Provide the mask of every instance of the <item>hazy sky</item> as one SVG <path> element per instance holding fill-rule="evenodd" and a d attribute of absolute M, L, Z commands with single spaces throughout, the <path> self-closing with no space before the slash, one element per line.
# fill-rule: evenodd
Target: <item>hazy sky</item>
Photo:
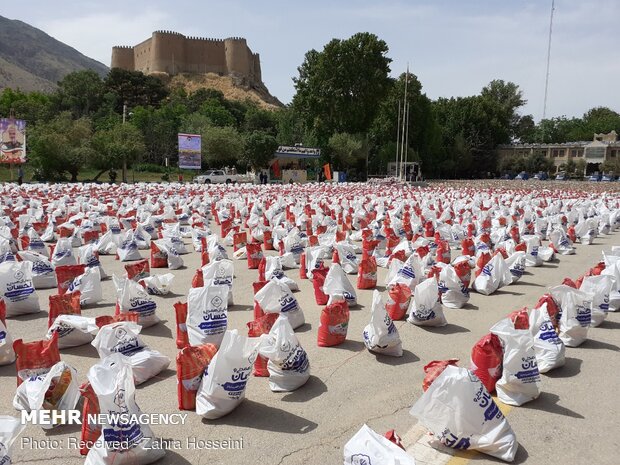
<path fill-rule="evenodd" d="M 0 15 L 27 22 L 109 66 L 112 45 L 135 45 L 159 29 L 175 30 L 187 35 L 223 38 L 231 36 L 245 36 L 252 51 L 260 53 L 263 79 L 269 91 L 287 104 L 294 93 L 292 80 L 307 51 L 313 48 L 320 50 L 331 38 L 346 38 L 357 32 L 370 30 L 388 43 L 393 76 L 405 71 L 407 63 L 422 82 L 424 92 L 431 98 L 473 95 L 492 79 L 499 78 L 518 83 L 528 102 L 522 113 L 532 113 L 537 120 L 542 116 L 547 41 L 551 0 L 362 0 L 260 1 L 224 0 L 217 2 L 206 0 L 143 0 L 69 1 L 29 0 L 0 5 Z M 591 107 L 604 105 L 620 112 L 620 0 L 556 0 L 547 116 L 580 116 Z"/>

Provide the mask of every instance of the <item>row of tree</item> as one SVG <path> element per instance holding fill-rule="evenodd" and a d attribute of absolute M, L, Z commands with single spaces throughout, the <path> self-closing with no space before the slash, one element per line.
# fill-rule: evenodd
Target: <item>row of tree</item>
<path fill-rule="evenodd" d="M 309 50 L 294 80 L 296 92 L 290 106 L 275 110 L 265 109 L 250 101 L 228 101 L 220 91 L 203 89 L 190 93 L 181 88 L 170 89 L 159 78 L 113 68 L 104 79 L 90 71 L 79 71 L 66 76 L 53 94 L 27 93 L 6 89 L 0 95 L 0 114 L 7 115 L 12 108 L 16 116 L 28 120 L 30 157 L 42 179 L 76 178 L 82 167 L 98 169 L 97 177 L 107 170 L 120 168 L 123 161 L 162 165 L 167 157 L 173 166 L 176 161 L 178 131 L 202 134 L 203 166 L 216 167 L 237 165 L 238 169 L 267 167 L 277 145 L 303 144 L 322 148 L 322 162 L 332 162 L 334 169 L 349 171 L 353 178 L 362 178 L 367 174 L 383 174 L 397 153 L 396 138 L 401 123 L 398 109 L 406 94 L 409 104 L 407 160 L 421 162 L 426 177 L 482 177 L 506 168 L 498 163 L 496 149 L 498 145 L 513 142 L 563 142 L 575 140 L 591 140 L 594 132 L 620 131 L 620 114 L 606 108 L 593 108 L 581 118 L 552 118 L 535 124 L 532 116 L 518 114 L 526 101 L 517 84 L 494 79 L 475 96 L 429 100 L 414 73 L 404 73 L 392 79 L 387 44 L 372 33 L 358 33 L 345 40 L 333 39 L 321 51 Z M 533 156 L 516 167 L 532 171 L 547 168 L 548 161 Z"/>

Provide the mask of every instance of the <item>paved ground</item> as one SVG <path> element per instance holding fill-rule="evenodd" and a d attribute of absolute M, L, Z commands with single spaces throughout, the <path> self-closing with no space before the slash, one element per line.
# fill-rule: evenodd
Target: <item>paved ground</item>
<path fill-rule="evenodd" d="M 278 465 L 342 463 L 342 447 L 364 422 L 380 433 L 392 428 L 402 435 L 409 450 L 415 450 L 417 463 L 489 463 L 497 461 L 475 453 L 455 458 L 424 447 L 422 430 L 407 411 L 422 392 L 423 366 L 431 360 L 457 357 L 467 366 L 472 345 L 498 320 L 514 309 L 533 305 L 548 286 L 558 284 L 566 276 L 575 278 L 598 261 L 603 250 L 619 244 L 620 233 L 597 238 L 592 246 L 577 246 L 577 255 L 560 257 L 559 261 L 528 270 L 521 282 L 488 296 L 473 294 L 467 309 L 445 310 L 449 325 L 439 329 L 423 329 L 402 321 L 397 324 L 403 342 L 404 356 L 398 359 L 370 354 L 364 347 L 361 334 L 368 321 L 372 291 L 358 291 L 359 306 L 352 309 L 347 343 L 335 348 L 317 348 L 316 335 L 321 307 L 315 305 L 310 281 L 298 279 L 298 269 L 286 273 L 299 282 L 301 290 L 296 295 L 305 313 L 307 324 L 298 331 L 298 336 L 311 361 L 312 376 L 307 385 L 292 393 L 271 393 L 267 378 L 252 378 L 248 385 L 246 401 L 230 415 L 215 421 L 207 421 L 191 412 L 184 427 L 153 426 L 155 434 L 161 437 L 185 441 L 188 436 L 209 439 L 243 438 L 243 450 L 204 451 L 183 449 L 168 452 L 161 464 L 245 464 L 258 463 Z M 520 443 L 516 463 L 616 464 L 620 440 L 617 431 L 616 397 L 620 370 L 619 341 L 620 313 L 610 314 L 603 326 L 589 330 L 590 340 L 581 347 L 567 349 L 567 366 L 543 376 L 543 393 L 539 399 L 524 406 L 510 410 L 508 417 Z M 187 268 L 177 271 L 172 295 L 156 299 L 162 324 L 144 330 L 144 342 L 174 359 L 176 355 L 173 302 L 184 299 L 199 261 L 199 254 L 183 255 Z M 174 360 L 169 370 L 137 389 L 137 402 L 145 412 L 178 412 Z M 229 312 L 230 327 L 245 332 L 246 324 L 252 317 L 252 281 L 256 280 L 257 272 L 247 270 L 246 261 L 235 261 L 234 307 Z M 47 461 L 69 465 L 84 463 L 76 450 L 23 450 L 18 440 L 13 457 L 14 463 L 31 463 Z M 9 319 L 9 329 L 15 339 L 21 337 L 28 341 L 41 338 L 46 331 L 47 312 L 38 315 Z M 98 358 L 95 348 L 84 346 L 61 351 L 63 359 L 78 369 L 81 381 Z M 0 414 L 15 414 L 11 403 L 15 387 L 15 367 L 0 367 Z M 62 446 L 69 436 L 79 437 L 79 427 L 65 427 L 46 433 L 38 427 L 28 425 L 23 437 L 59 439 Z M 82 310 L 85 316 L 112 314 L 115 300 L 112 281 L 103 282 L 105 301 L 93 308 Z M 123 265 L 111 257 L 101 257 L 105 272 L 121 274 Z M 39 291 L 39 296 L 44 310 L 51 291 Z M 386 270 L 379 270 L 379 284 L 383 283 Z"/>

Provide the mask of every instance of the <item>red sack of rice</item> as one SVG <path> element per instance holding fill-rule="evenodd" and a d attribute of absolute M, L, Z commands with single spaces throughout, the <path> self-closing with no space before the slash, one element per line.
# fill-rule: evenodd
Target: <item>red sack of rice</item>
<path fill-rule="evenodd" d="M 191 287 L 193 288 L 204 287 L 204 278 L 203 273 L 201 268 L 200 268 L 196 270 L 192 279 Z"/>
<path fill-rule="evenodd" d="M 377 282 L 377 264 L 375 256 L 369 256 L 362 259 L 358 266 L 358 270 L 357 289 L 375 289 Z"/>
<path fill-rule="evenodd" d="M 268 313 L 256 319 L 247 323 L 248 329 L 248 337 L 259 337 L 264 334 L 269 334 L 270 331 L 273 325 L 279 316 L 279 313 Z M 259 354 L 255 361 L 254 366 L 253 375 L 257 377 L 268 377 L 269 373 L 267 367 L 268 359 Z"/>
<path fill-rule="evenodd" d="M 320 325 L 318 329 L 317 343 L 319 347 L 327 347 L 339 345 L 345 341 L 348 327 L 350 313 L 346 300 L 337 301 L 327 306 L 322 310 L 320 318 Z"/>
<path fill-rule="evenodd" d="M 304 250 L 300 256 L 300 279 L 308 279 L 307 274 L 306 254 Z"/>
<path fill-rule="evenodd" d="M 254 320 L 257 320 L 266 314 L 255 299 L 253 309 Z M 254 295 L 262 289 L 268 282 L 263 280 L 259 281 L 253 282 L 253 287 Z"/>
<path fill-rule="evenodd" d="M 87 455 L 90 449 L 99 438 L 101 434 L 101 426 L 96 422 L 88 422 L 89 415 L 98 415 L 100 412 L 98 398 L 89 382 L 87 381 L 78 388 L 83 398 L 81 434 L 80 451 L 80 455 Z"/>
<path fill-rule="evenodd" d="M 392 286 L 391 287 L 388 292 L 388 297 L 386 305 L 386 310 L 392 321 L 403 320 L 409 306 L 412 295 L 411 289 L 405 283 L 399 283 Z"/>
<path fill-rule="evenodd" d="M 69 294 L 59 295 L 49 295 L 48 329 L 53 324 L 56 318 L 60 315 L 81 315 L 80 298 L 82 294 L 78 291 Z"/>
<path fill-rule="evenodd" d="M 263 258 L 263 253 L 261 243 L 246 243 L 246 251 L 248 263 L 248 269 L 257 269 L 260 263 Z"/>
<path fill-rule="evenodd" d="M 238 232 L 234 234 L 233 235 L 233 251 L 237 252 L 236 251 L 244 247 L 246 247 L 247 241 L 247 232 L 243 231 L 245 232 Z M 224 237 L 226 236 L 221 236 Z"/>
<path fill-rule="evenodd" d="M 96 317 L 95 321 L 96 325 L 100 328 L 106 325 L 119 322 L 126 321 L 131 322 L 138 323 L 139 316 L 139 312 L 127 312 L 123 313 L 118 313 L 112 316 L 110 315 L 105 315 Z"/>
<path fill-rule="evenodd" d="M 207 242 L 206 237 L 202 237 L 201 240 L 201 266 L 205 266 L 205 265 L 209 264 L 210 260 L 209 254 L 207 248 Z"/>
<path fill-rule="evenodd" d="M 513 323 L 515 329 L 521 330 L 525 329 L 529 329 L 529 317 L 528 310 L 525 306 L 523 309 L 514 311 L 509 314 L 507 318 L 510 318 Z"/>
<path fill-rule="evenodd" d="M 202 378 L 206 369 L 218 350 L 216 346 L 212 344 L 204 344 L 197 346 L 188 346 L 183 348 L 177 355 L 176 361 L 177 367 L 177 380 L 178 408 L 181 410 L 195 410 L 196 395 L 201 383 Z"/>
<path fill-rule="evenodd" d="M 57 279 L 58 291 L 59 295 L 64 295 L 75 278 L 83 274 L 84 274 L 86 267 L 83 263 L 79 265 L 67 265 L 57 266 L 55 269 Z"/>
<path fill-rule="evenodd" d="M 272 235 L 272 231 L 270 230 L 265 230 L 263 233 L 263 241 L 264 249 L 267 250 L 274 250 Z"/>
<path fill-rule="evenodd" d="M 431 362 L 424 366 L 423 371 L 424 369 L 425 375 L 422 386 L 424 393 L 428 389 L 434 380 L 444 371 L 447 366 L 457 366 L 459 359 L 449 359 L 447 360 L 436 360 Z"/>
<path fill-rule="evenodd" d="M 487 263 L 491 260 L 492 256 L 489 252 L 481 252 L 476 262 L 476 271 L 475 276 L 477 277 L 481 274 L 483 269 Z"/>
<path fill-rule="evenodd" d="M 131 279 L 137 282 L 141 280 L 150 276 L 150 268 L 148 259 L 143 259 L 138 261 L 126 264 L 125 267 L 127 274 L 128 279 Z"/>
<path fill-rule="evenodd" d="M 470 369 L 481 381 L 491 394 L 495 389 L 495 384 L 502 374 L 503 350 L 499 338 L 495 335 L 489 333 L 481 338 L 472 348 L 471 359 L 471 365 Z"/>
<path fill-rule="evenodd" d="M 158 247 L 155 242 L 151 242 L 150 251 L 150 268 L 166 268 L 168 265 L 168 261 L 167 254 Z"/>
<path fill-rule="evenodd" d="M 540 308 L 543 304 L 547 304 L 547 311 L 553 325 L 557 333 L 559 329 L 559 323 L 560 309 L 554 298 L 550 294 L 546 293 L 541 296 L 536 304 L 534 308 Z"/>
<path fill-rule="evenodd" d="M 462 254 L 463 255 L 475 256 L 475 245 L 473 239 L 470 237 L 466 237 L 468 238 L 464 238 L 461 242 L 461 246 Z"/>
<path fill-rule="evenodd" d="M 54 332 L 50 339 L 40 340 L 24 343 L 22 339 L 14 340 L 13 347 L 16 357 L 17 385 L 19 386 L 25 380 L 31 377 L 34 372 L 41 372 L 47 369 L 51 369 L 55 364 L 61 361 L 58 346 L 58 333 Z"/>
<path fill-rule="evenodd" d="M 328 272 L 328 268 L 322 267 L 312 271 L 315 300 L 317 305 L 326 305 L 329 299 L 328 295 L 323 292 L 323 286 Z"/>
<path fill-rule="evenodd" d="M 176 345 L 179 350 L 189 345 L 188 335 L 187 330 L 186 324 L 188 308 L 187 310 L 187 303 L 177 302 L 172 306 L 174 307 L 176 322 Z"/>

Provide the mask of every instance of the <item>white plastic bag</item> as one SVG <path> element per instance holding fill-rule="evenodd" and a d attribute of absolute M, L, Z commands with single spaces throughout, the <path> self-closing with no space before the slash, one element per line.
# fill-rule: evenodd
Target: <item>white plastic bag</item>
<path fill-rule="evenodd" d="M 534 351 L 534 340 L 529 330 L 525 329 L 515 329 L 513 322 L 508 318 L 504 318 L 490 328 L 490 332 L 498 336 L 501 341 L 503 349 L 503 360 L 502 377 L 496 382 L 496 389 L 498 397 L 503 403 L 518 406 L 535 399 L 540 395 L 540 374 L 538 369 L 536 355 Z"/>
<path fill-rule="evenodd" d="M 135 261 L 140 260 L 143 258 L 139 252 L 138 245 L 134 237 L 133 230 L 129 230 L 122 234 L 116 252 L 121 262 L 130 261 Z"/>
<path fill-rule="evenodd" d="M 144 343 L 139 336 L 142 327 L 132 322 L 123 321 L 109 324 L 101 327 L 92 343 L 102 360 L 114 353 L 118 353 L 125 356 L 132 369 L 136 386 L 152 378 L 168 367 L 170 363 L 170 359 L 166 356 L 155 350 L 148 348 Z"/>
<path fill-rule="evenodd" d="M 102 434 L 89 451 L 85 461 L 85 465 L 146 465 L 154 462 L 165 456 L 165 449 L 157 445 L 158 440 L 148 425 L 137 422 L 126 422 L 120 421 L 113 424 L 101 424 Z M 142 413 L 135 400 L 134 372 L 124 356 L 119 353 L 114 353 L 89 369 L 88 379 L 97 397 L 100 411 L 112 415 L 126 414 L 130 417 Z"/>
<path fill-rule="evenodd" d="M 80 292 L 80 305 L 84 306 L 97 303 L 103 300 L 100 272 L 99 267 L 93 267 L 91 268 L 86 268 L 84 273 L 73 279 L 67 290 L 67 293 Z"/>
<path fill-rule="evenodd" d="M 327 248 L 323 246 L 315 246 L 311 247 L 307 247 L 305 250 L 306 272 L 308 279 L 312 279 L 312 271 L 321 267 L 324 263 L 323 256 Z"/>
<path fill-rule="evenodd" d="M 12 316 L 26 314 L 36 313 L 40 311 L 39 299 L 34 287 L 32 279 L 32 262 L 26 261 L 20 262 L 6 261 L 0 264 L 0 296 L 4 299 L 6 306 L 6 316 Z"/>
<path fill-rule="evenodd" d="M 518 446 L 515 434 L 489 393 L 478 378 L 467 369 L 448 365 L 412 407 L 410 413 L 432 432 L 436 443 L 456 449 L 467 450 L 476 450 L 508 462 L 514 461 Z"/>
<path fill-rule="evenodd" d="M 284 283 L 277 280 L 271 280 L 253 297 L 255 301 L 265 313 L 279 313 L 287 315 L 290 324 L 295 329 L 305 324 L 305 319 L 304 314 L 297 300 L 292 293 L 288 286 Z"/>
<path fill-rule="evenodd" d="M 423 267 L 417 254 L 413 254 L 403 263 L 396 259 L 393 259 L 389 267 L 389 271 L 386 280 L 386 284 L 388 287 L 398 283 L 403 283 L 410 287 L 413 290 L 423 276 Z"/>
<path fill-rule="evenodd" d="M 207 251 L 209 256 L 210 262 L 213 262 L 225 259 L 228 259 L 227 253 L 225 248 L 218 241 L 218 237 L 214 234 L 207 237 Z"/>
<path fill-rule="evenodd" d="M 168 267 L 170 270 L 174 270 L 179 269 L 184 266 L 184 262 L 180 255 L 179 250 L 172 241 L 170 238 L 163 239 L 154 241 L 155 245 L 160 249 L 160 251 L 166 255 Z"/>
<path fill-rule="evenodd" d="M 219 347 L 226 331 L 228 324 L 228 298 L 229 288 L 225 285 L 211 285 L 197 288 L 191 288 L 188 293 L 186 326 L 190 345 L 195 346 L 209 343 Z"/>
<path fill-rule="evenodd" d="M 155 275 L 148 277 L 142 279 L 141 281 L 145 284 L 148 294 L 153 295 L 159 295 L 161 296 L 166 295 L 170 292 L 172 283 L 174 281 L 175 275 L 171 273 L 167 273 L 162 275 Z"/>
<path fill-rule="evenodd" d="M 555 330 L 547 311 L 547 305 L 545 302 L 541 307 L 531 310 L 529 314 L 529 326 L 531 334 L 534 339 L 534 350 L 536 357 L 538 368 L 540 373 L 545 373 L 553 369 L 563 366 L 565 363 L 565 345 L 559 337 Z"/>
<path fill-rule="evenodd" d="M 505 260 L 506 265 L 508 268 L 511 276 L 511 280 L 508 284 L 513 284 L 517 282 L 522 276 L 525 270 L 526 262 L 526 252 L 520 251 L 516 251 Z"/>
<path fill-rule="evenodd" d="M 591 307 L 593 298 L 593 294 L 584 292 L 565 285 L 559 285 L 550 289 L 552 295 L 554 299 L 559 305 L 561 313 L 559 321 L 559 337 L 567 347 L 577 347 L 587 340 L 588 329 L 591 324 Z"/>
<path fill-rule="evenodd" d="M 368 350 L 376 353 L 393 356 L 401 357 L 403 353 L 401 340 L 397 329 L 392 320 L 387 313 L 385 305 L 379 291 L 374 290 L 371 311 L 371 321 L 365 328 L 363 332 L 363 340 Z"/>
<path fill-rule="evenodd" d="M 0 321 L 0 366 L 6 365 L 14 363 L 16 358 L 15 353 L 13 347 L 13 340 L 5 325 L 1 319 Z"/>
<path fill-rule="evenodd" d="M 380 435 L 364 424 L 360 430 L 344 445 L 344 465 L 411 465 L 415 465 L 414 458 L 409 455 L 402 449 L 383 436 Z"/>
<path fill-rule="evenodd" d="M 441 294 L 441 301 L 444 306 L 455 309 L 463 307 L 470 299 L 470 293 L 468 287 L 461 281 L 452 265 L 447 265 L 441 269 L 439 276 L 438 288 Z"/>
<path fill-rule="evenodd" d="M 284 283 L 288 286 L 291 291 L 296 291 L 300 289 L 295 281 L 284 274 L 281 257 L 277 256 L 267 256 L 263 258 L 266 260 L 265 269 L 265 280 L 276 279 Z"/>
<path fill-rule="evenodd" d="M 117 243 L 115 237 L 118 236 L 113 234 L 112 230 L 109 230 L 101 236 L 98 240 L 95 245 L 97 252 L 102 255 L 112 255 L 116 253 L 117 249 Z"/>
<path fill-rule="evenodd" d="M 106 279 L 108 276 L 103 269 L 98 255 L 97 248 L 95 244 L 88 244 L 83 246 L 78 249 L 79 263 L 84 264 L 89 268 L 97 267 L 99 269 L 100 275 L 101 280 Z"/>
<path fill-rule="evenodd" d="M 62 361 L 60 361 L 51 367 L 47 373 L 31 377 L 26 380 L 18 387 L 13 401 L 13 405 L 17 410 L 36 411 L 43 409 L 62 411 L 75 409 L 80 396 L 76 370 Z M 50 404 L 48 397 L 48 390 L 53 389 L 55 385 L 64 390 L 60 396 L 56 399 L 54 405 Z M 50 429 L 57 425 L 41 425 L 45 429 Z M 65 383 L 60 383 L 61 376 L 65 381 Z"/>
<path fill-rule="evenodd" d="M 142 327 L 149 327 L 158 323 L 160 320 L 156 313 L 156 303 L 147 293 L 145 289 L 138 283 L 132 280 L 123 277 L 119 278 L 115 275 L 112 276 L 117 293 L 117 304 L 120 312 L 124 313 L 132 311 L 139 313 L 138 322 Z"/>
<path fill-rule="evenodd" d="M 593 297 L 591 307 L 591 326 L 594 327 L 598 326 L 606 319 L 609 308 L 610 296 L 613 284 L 613 279 L 610 275 L 601 275 L 595 276 L 589 276 L 584 278 L 580 287 L 580 290 L 592 294 Z"/>
<path fill-rule="evenodd" d="M 550 242 L 551 242 L 559 254 L 564 255 L 570 255 L 575 253 L 575 250 L 570 240 L 564 231 L 559 228 L 555 228 L 549 235 Z"/>
<path fill-rule="evenodd" d="M 21 432 L 25 429 L 26 425 L 21 423 L 21 419 L 6 415 L 0 415 L 0 463 L 2 464 L 11 465 L 11 458 L 12 446 Z"/>
<path fill-rule="evenodd" d="M 324 281 L 323 292 L 329 296 L 330 298 L 328 305 L 340 296 L 346 300 L 349 307 L 353 306 L 357 304 L 357 297 L 355 289 L 343 269 L 339 264 L 332 263 Z"/>
<path fill-rule="evenodd" d="M 297 389 L 306 383 L 310 376 L 310 366 L 307 354 L 300 344 L 286 315 L 282 314 L 273 325 L 269 333 L 262 336 L 259 351 L 261 355 L 269 359 L 267 366 L 269 373 L 269 381 L 270 389 L 275 392 L 289 392 Z"/>
<path fill-rule="evenodd" d="M 409 307 L 409 315 L 406 321 L 419 326 L 445 326 L 447 323 L 441 303 L 439 301 L 439 291 L 437 281 L 433 278 L 428 278 L 417 285 L 414 291 L 414 294 Z"/>
<path fill-rule="evenodd" d="M 76 258 L 73 254 L 71 240 L 70 238 L 59 238 L 54 248 L 54 251 L 51 258 L 51 262 L 54 267 L 65 265 L 73 265 L 77 264 Z"/>
<path fill-rule="evenodd" d="M 258 354 L 259 338 L 250 338 L 238 334 L 236 329 L 225 333 L 222 343 L 218 351 L 209 364 L 200 384 L 196 398 L 196 413 L 208 419 L 217 419 L 231 412 L 244 400 L 247 381 L 251 376 L 252 368 Z"/>
<path fill-rule="evenodd" d="M 48 249 L 37 233 L 34 228 L 30 228 L 27 234 L 29 239 L 28 248 L 27 246 L 28 251 L 38 253 L 49 259 L 49 253 Z"/>
<path fill-rule="evenodd" d="M 79 315 L 64 314 L 57 317 L 47 331 L 46 337 L 48 340 L 52 338 L 54 333 L 58 333 L 58 346 L 60 349 L 79 346 L 85 344 L 91 344 L 98 330 L 94 317 L 87 317 Z"/>
<path fill-rule="evenodd" d="M 334 245 L 334 247 L 338 253 L 340 264 L 345 272 L 345 273 L 350 274 L 357 274 L 359 263 L 356 255 L 354 246 L 343 242 L 339 242 Z"/>
<path fill-rule="evenodd" d="M 481 273 L 474 279 L 473 288 L 479 293 L 486 295 L 490 295 L 491 294 L 501 287 L 512 282 L 512 276 L 501 254 L 496 254 L 483 268 Z"/>
<path fill-rule="evenodd" d="M 539 249 L 541 245 L 540 237 L 536 236 L 525 236 L 524 240 L 526 244 L 526 253 L 525 257 L 526 262 L 526 266 L 531 267 L 537 267 L 542 265 L 543 261 L 539 255 Z"/>
<path fill-rule="evenodd" d="M 32 262 L 32 279 L 35 289 L 42 289 L 57 288 L 57 280 L 54 267 L 46 256 L 34 252 L 26 251 L 18 252 L 20 258 L 24 261 L 28 261 Z"/>
<path fill-rule="evenodd" d="M 233 299 L 233 295 L 234 265 L 232 261 L 227 259 L 221 259 L 221 260 L 207 264 L 202 269 L 204 285 L 206 287 L 216 285 L 225 285 L 229 287 L 228 300 L 228 305 L 230 306 L 234 305 Z"/>

